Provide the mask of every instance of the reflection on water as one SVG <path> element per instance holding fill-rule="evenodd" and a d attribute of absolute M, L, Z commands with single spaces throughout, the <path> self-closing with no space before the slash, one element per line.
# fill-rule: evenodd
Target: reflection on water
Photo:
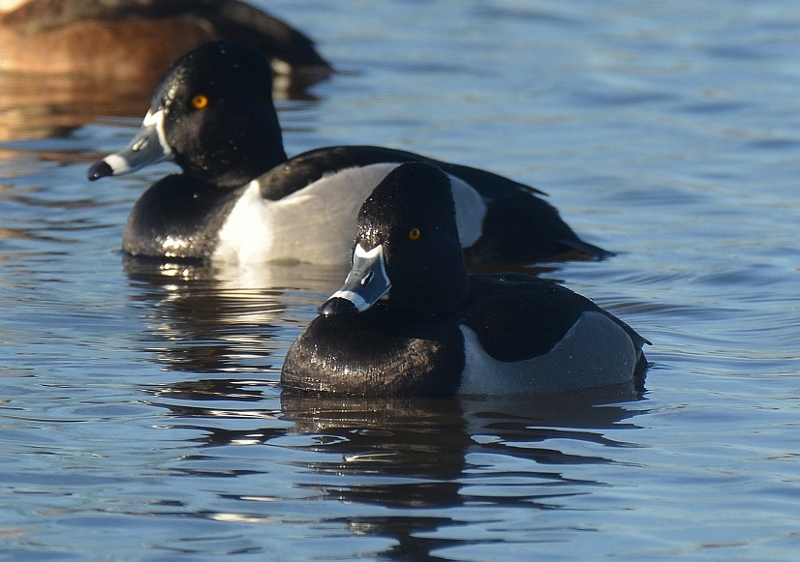
<path fill-rule="evenodd" d="M 141 120 L 147 111 L 158 80 L 99 80 L 77 75 L 41 75 L 19 74 L 0 72 L 0 142 L 21 140 L 66 138 L 81 127 L 100 118 L 107 123 L 120 118 Z M 307 89 L 315 82 L 289 76 L 279 76 L 274 83 L 273 95 L 276 100 L 312 100 L 317 99 Z M 109 144 L 108 151 L 116 148 Z"/>
<path fill-rule="evenodd" d="M 635 415 L 629 410 L 614 406 L 596 407 L 601 404 L 635 401 L 638 397 L 632 384 L 591 393 L 553 396 L 533 396 L 483 399 L 462 397 L 393 399 L 367 399 L 313 395 L 284 392 L 281 397 L 281 407 L 285 417 L 295 423 L 293 432 L 335 436 L 325 448 L 341 454 L 347 466 L 327 467 L 332 470 L 346 470 L 353 475 L 380 472 L 384 474 L 443 479 L 455 478 L 464 471 L 467 453 L 497 453 L 530 459 L 542 464 L 566 464 L 608 461 L 604 458 L 564 454 L 560 451 L 536 445 L 554 439 L 570 439 L 612 446 L 621 445 L 602 436 L 598 431 L 619 427 L 620 422 Z M 426 502 L 421 495 L 418 501 Z"/>
<path fill-rule="evenodd" d="M 130 279 L 149 284 L 155 287 L 170 285 L 187 288 L 205 283 L 216 288 L 229 291 L 263 289 L 292 289 L 324 293 L 326 297 L 328 293 L 338 288 L 349 270 L 349 265 L 328 266 L 313 264 L 263 264 L 252 266 L 241 266 L 237 264 L 209 264 L 201 261 L 187 260 L 173 261 L 160 258 L 152 258 L 123 255 L 123 269 Z"/>
<path fill-rule="evenodd" d="M 133 81 L 98 82 L 86 77 L 70 76 L 46 76 L 0 73 L 0 141 L 24 139 L 64 138 L 81 126 L 101 116 L 106 117 L 125 117 L 141 119 L 148 108 L 152 89 L 149 83 Z"/>
<path fill-rule="evenodd" d="M 264 445 L 298 453 L 283 460 L 294 475 L 286 483 L 296 491 L 281 493 L 314 501 L 333 501 L 331 508 L 313 507 L 323 514 L 321 524 L 341 524 L 355 537 L 393 538 L 381 555 L 416 560 L 431 559 L 431 550 L 451 543 L 469 543 L 471 539 L 435 538 L 437 531 L 478 523 L 476 507 L 490 513 L 488 508 L 558 510 L 560 498 L 586 493 L 605 485 L 603 481 L 577 480 L 561 473 L 566 466 L 613 464 L 612 456 L 603 456 L 602 449 L 632 446 L 605 435 L 608 430 L 636 429 L 633 419 L 647 410 L 633 402 L 638 398 L 632 386 L 610 389 L 603 393 L 504 399 L 424 398 L 354 398 L 283 392 L 279 409 L 264 409 L 256 383 L 231 380 L 178 381 L 147 389 L 156 404 L 168 410 L 172 429 L 192 430 L 205 448 L 187 462 L 186 474 L 201 478 L 250 474 L 223 464 L 213 450 L 234 447 Z M 283 508 L 269 507 L 280 500 L 267 489 L 225 496 L 225 511 L 210 517 L 262 522 L 276 518 Z M 237 420 L 238 429 L 219 426 L 221 420 Z M 582 451 L 580 443 L 594 444 L 592 455 Z M 285 472 L 272 466 L 271 473 Z M 267 400 L 274 390 L 265 390 Z"/>
<path fill-rule="evenodd" d="M 282 343 L 287 344 L 313 316 L 315 306 L 337 288 L 344 276 L 344 268 L 301 265 L 273 265 L 256 267 L 218 267 L 196 262 L 174 262 L 124 256 L 124 270 L 137 290 L 133 294 L 134 304 L 145 316 L 148 329 L 142 336 L 142 352 L 155 355 L 167 370 L 199 372 L 259 372 L 270 369 L 279 370 L 283 360 Z M 310 305 L 307 313 L 300 317 L 286 313 L 292 298 Z M 287 331 L 287 326 L 297 326 L 296 331 Z M 271 339 L 277 339 L 276 345 L 268 345 Z"/>

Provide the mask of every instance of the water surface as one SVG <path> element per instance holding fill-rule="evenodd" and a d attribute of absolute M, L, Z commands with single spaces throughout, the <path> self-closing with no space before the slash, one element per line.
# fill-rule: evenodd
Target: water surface
<path fill-rule="evenodd" d="M 300 560 L 574 560 L 579 559 L 794 560 L 800 547 L 800 466 L 797 437 L 800 419 L 799 174 L 800 8 L 788 0 L 668 3 L 498 0 L 369 3 L 278 0 L 258 3 L 308 32 L 342 72 L 303 94 L 277 101 L 290 154 L 328 144 L 365 143 L 387 145 L 490 169 L 544 189 L 569 223 L 588 241 L 619 252 L 608 261 L 549 264 L 541 275 L 559 280 L 620 316 L 655 344 L 646 351 L 653 364 L 643 397 L 625 388 L 574 396 L 532 398 L 370 400 L 305 398 L 280 394 L 279 371 L 287 348 L 343 276 L 342 270 L 299 265 L 227 270 L 127 259 L 118 252 L 126 214 L 146 186 L 174 168 L 167 163 L 134 176 L 90 184 L 83 179 L 88 163 L 128 142 L 146 109 L 148 94 L 128 85 L 106 86 L 0 77 L 0 554 L 8 560 Z"/>

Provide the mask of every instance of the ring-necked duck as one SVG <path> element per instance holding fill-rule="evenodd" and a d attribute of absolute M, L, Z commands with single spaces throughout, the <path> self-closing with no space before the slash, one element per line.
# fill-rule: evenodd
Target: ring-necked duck
<path fill-rule="evenodd" d="M 331 67 L 316 51 L 311 40 L 282 21 L 239 0 L 153 0 L 133 2 L 129 0 L 1 0 L 0 5 L 0 67 L 4 70 L 45 74 L 73 74 L 129 80 L 148 80 L 154 84 L 178 57 L 204 43 L 221 39 L 234 39 L 254 46 L 272 58 L 276 72 L 305 74 L 306 82 L 331 74 Z"/>
<path fill-rule="evenodd" d="M 642 384 L 648 366 L 641 347 L 648 342 L 626 324 L 587 299 L 559 285 L 523 275 L 468 276 L 458 241 L 449 177 L 436 167 L 422 163 L 407 163 L 390 173 L 360 208 L 351 269 L 343 285 L 319 308 L 320 316 L 313 320 L 289 349 L 280 377 L 285 388 L 356 395 L 484 394 L 559 393 L 626 383 Z"/>
<path fill-rule="evenodd" d="M 270 73 L 262 55 L 245 46 L 225 41 L 200 47 L 176 62 L 157 90 L 139 133 L 127 147 L 90 167 L 89 180 L 132 172 L 154 162 L 171 159 L 182 168 L 183 174 L 169 176 L 153 185 L 134 206 L 125 230 L 123 250 L 136 255 L 209 258 L 242 263 L 294 260 L 316 263 L 348 263 L 356 218 L 361 203 L 390 171 L 405 161 L 423 161 L 437 164 L 450 176 L 455 200 L 459 235 L 469 261 L 536 261 L 578 251 L 584 257 L 605 257 L 608 252 L 582 241 L 560 217 L 556 209 L 537 196 L 537 190 L 498 175 L 475 168 L 441 162 L 404 151 L 371 146 L 341 146 L 315 149 L 287 160 L 277 115 L 270 97 Z"/>

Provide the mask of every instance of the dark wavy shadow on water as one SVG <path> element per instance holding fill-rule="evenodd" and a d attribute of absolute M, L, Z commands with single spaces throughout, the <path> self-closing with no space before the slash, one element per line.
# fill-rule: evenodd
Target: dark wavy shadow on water
<path fill-rule="evenodd" d="M 585 394 L 538 397 L 490 398 L 434 398 L 368 399 L 282 393 L 279 408 L 263 408 L 265 399 L 251 383 L 229 380 L 177 382 L 154 391 L 154 403 L 166 407 L 168 416 L 181 420 L 175 427 L 199 432 L 197 458 L 214 458 L 214 449 L 235 444 L 265 445 L 302 453 L 303 460 L 285 460 L 296 472 L 290 483 L 295 490 L 305 490 L 306 500 L 334 502 L 335 508 L 319 509 L 319 524 L 342 524 L 355 537 L 391 538 L 392 546 L 378 555 L 393 559 L 440 560 L 431 551 L 446 545 L 471 543 L 470 539 L 436 538 L 437 531 L 489 522 L 493 506 L 506 509 L 559 510 L 559 498 L 588 493 L 606 483 L 589 479 L 579 480 L 563 475 L 563 468 L 574 465 L 614 464 L 613 454 L 603 455 L 602 450 L 637 445 L 605 436 L 607 430 L 636 429 L 633 418 L 647 411 L 633 387 L 609 388 Z M 245 495 L 228 494 L 225 499 L 236 504 L 235 510 L 251 519 L 266 518 L 262 504 Z M 225 419 L 236 420 L 236 430 L 219 427 Z M 214 399 L 224 400 L 228 411 L 213 406 Z M 263 466 L 265 479 L 275 467 Z M 251 419 L 253 423 L 241 428 L 242 419 Z M 199 469 L 194 475 L 201 477 L 209 474 Z"/>

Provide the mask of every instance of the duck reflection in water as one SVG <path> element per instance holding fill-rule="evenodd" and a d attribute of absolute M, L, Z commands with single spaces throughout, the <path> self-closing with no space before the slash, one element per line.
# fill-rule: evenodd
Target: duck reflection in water
<path fill-rule="evenodd" d="M 632 418 L 647 411 L 635 401 L 639 395 L 631 383 L 589 394 L 480 399 L 452 397 L 364 398 L 331 396 L 284 391 L 280 396 L 278 409 L 273 386 L 265 389 L 266 398 L 251 394 L 257 387 L 243 381 L 228 380 L 215 388 L 232 392 L 232 396 L 214 395 L 208 383 L 196 386 L 197 394 L 192 397 L 190 384 L 177 383 L 158 391 L 154 402 L 166 407 L 174 425 L 199 432 L 200 451 L 191 456 L 191 476 L 247 477 L 250 486 L 257 485 L 259 474 L 230 468 L 233 445 L 278 447 L 280 452 L 264 452 L 264 478 L 271 480 L 274 472 L 307 501 L 333 501 L 337 505 L 324 508 L 320 524 L 343 525 L 356 536 L 393 539 L 380 555 L 418 560 L 431 559 L 433 550 L 449 545 L 450 539 L 436 537 L 441 531 L 468 524 L 471 505 L 525 509 L 533 519 L 537 511 L 558 510 L 561 498 L 605 488 L 608 484 L 600 480 L 575 479 L 570 465 L 601 465 L 613 462 L 602 450 L 636 445 L 619 439 L 620 431 L 637 429 Z M 228 509 L 255 519 L 273 520 L 282 516 L 282 502 L 259 501 L 259 490 L 250 494 L 228 495 Z M 282 468 L 270 467 L 274 462 L 288 464 Z M 463 537 L 453 544 L 465 544 Z"/>
<path fill-rule="evenodd" d="M 201 373 L 235 372 L 240 373 L 252 372 L 260 380 L 269 380 L 265 369 L 275 368 L 275 384 L 283 352 L 275 353 L 274 349 L 287 345 L 287 326 L 307 323 L 309 314 L 296 315 L 294 303 L 307 303 L 305 310 L 338 285 L 344 272 L 342 267 L 270 264 L 257 267 L 217 268 L 198 260 L 171 260 L 136 257 L 123 255 L 123 265 L 131 286 L 130 297 L 132 306 L 139 310 L 144 326 L 141 336 L 143 351 L 154 356 L 165 370 Z"/>
<path fill-rule="evenodd" d="M 314 449 L 326 454 L 307 468 L 324 475 L 341 475 L 343 479 L 335 484 L 313 486 L 328 500 L 389 506 L 389 513 L 346 520 L 352 533 L 393 537 L 397 542 L 384 555 L 417 560 L 428 559 L 433 549 L 447 545 L 449 540 L 435 538 L 437 530 L 467 524 L 451 516 L 473 503 L 538 510 L 558 509 L 558 496 L 586 492 L 604 483 L 588 481 L 579 482 L 561 474 L 565 465 L 612 462 L 595 453 L 604 446 L 616 447 L 624 444 L 602 435 L 608 428 L 636 427 L 626 420 L 639 413 L 636 409 L 611 405 L 598 406 L 604 401 L 635 400 L 638 394 L 632 384 L 603 390 L 600 394 L 579 394 L 543 397 L 472 399 L 451 397 L 431 398 L 347 398 L 284 391 L 280 399 L 284 416 L 295 424 L 291 431 L 320 437 Z M 555 442 L 592 443 L 592 455 L 563 452 Z"/>

